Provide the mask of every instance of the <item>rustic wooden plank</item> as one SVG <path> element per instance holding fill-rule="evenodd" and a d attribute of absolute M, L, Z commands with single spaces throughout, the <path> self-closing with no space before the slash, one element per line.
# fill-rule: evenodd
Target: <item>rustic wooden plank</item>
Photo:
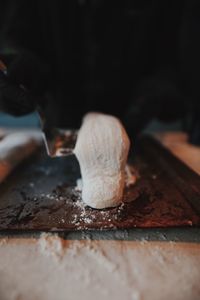
<path fill-rule="evenodd" d="M 139 177 L 135 185 L 126 189 L 124 197 L 124 203 L 120 206 L 116 208 L 101 210 L 95 210 L 83 205 L 80 193 L 75 189 L 76 181 L 80 175 L 78 164 L 74 157 L 60 158 L 51 159 L 45 155 L 43 151 L 34 158 L 18 168 L 15 171 L 0 188 L 0 231 L 61 231 L 95 229 L 128 229 L 137 227 L 141 228 L 160 227 L 185 226 L 200 225 L 199 206 L 200 197 L 199 188 L 200 177 L 167 151 L 167 150 L 150 138 L 142 138 L 138 144 L 138 151 L 134 153 L 131 158 L 130 163 L 138 173 Z"/>
<path fill-rule="evenodd" d="M 157 141 L 151 137 L 146 137 L 141 139 L 140 144 L 140 148 L 143 153 L 144 157 L 149 158 L 150 161 L 154 161 L 156 165 L 167 172 L 170 178 L 183 195 L 196 211 L 200 214 L 200 176 L 196 173 L 180 160 L 176 158 L 176 157 Z"/>

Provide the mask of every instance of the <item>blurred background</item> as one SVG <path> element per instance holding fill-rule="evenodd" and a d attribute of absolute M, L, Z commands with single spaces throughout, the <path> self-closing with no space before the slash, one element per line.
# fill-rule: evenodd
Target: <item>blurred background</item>
<path fill-rule="evenodd" d="M 38 126 L 37 118 L 31 113 L 36 107 L 40 107 L 51 124 L 61 127 L 79 127 L 83 116 L 87 111 L 96 110 L 116 115 L 123 121 L 130 135 L 134 136 L 145 130 L 161 129 L 166 130 L 183 130 L 187 132 L 192 143 L 200 144 L 200 112 L 199 95 L 200 77 L 199 73 L 200 61 L 200 4 L 198 0 L 171 0 L 166 1 L 154 0 L 131 0 L 117 1 L 91 0 L 47 1 L 1 0 L 0 7 L 0 58 L 7 67 L 8 85 L 0 85 L 0 98 L 2 110 L 8 114 L 0 115 L 0 126 Z M 10 85 L 23 85 L 29 94 L 22 97 L 11 91 Z M 21 117 L 16 118 L 8 115 L 16 115 Z"/>

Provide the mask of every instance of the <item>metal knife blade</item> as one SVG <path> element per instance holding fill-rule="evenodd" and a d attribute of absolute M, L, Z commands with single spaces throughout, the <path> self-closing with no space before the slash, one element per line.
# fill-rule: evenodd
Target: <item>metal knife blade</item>
<path fill-rule="evenodd" d="M 65 130 L 53 127 L 47 122 L 44 115 L 41 111 L 40 109 L 37 109 L 43 133 L 44 140 L 47 152 L 47 154 L 51 157 L 59 157 L 72 155 L 76 143 L 78 131 L 73 129 L 67 130 Z"/>

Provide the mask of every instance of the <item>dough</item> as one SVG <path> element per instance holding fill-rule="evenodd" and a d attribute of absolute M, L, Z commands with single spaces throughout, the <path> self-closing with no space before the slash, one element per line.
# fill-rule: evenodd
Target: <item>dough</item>
<path fill-rule="evenodd" d="M 125 168 L 130 145 L 130 142 L 126 132 L 120 121 L 116 118 L 112 116 L 99 113 L 89 113 L 84 117 L 82 125 L 79 132 L 74 152 L 79 162 L 81 171 L 83 185 L 82 192 L 82 198 L 85 203 L 93 208 L 100 209 L 117 206 L 121 203 L 122 199 L 125 181 Z"/>

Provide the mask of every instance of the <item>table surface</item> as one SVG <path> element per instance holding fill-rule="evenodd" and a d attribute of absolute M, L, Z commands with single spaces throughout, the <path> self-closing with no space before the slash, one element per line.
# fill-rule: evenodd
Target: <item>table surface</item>
<path fill-rule="evenodd" d="M 195 300 L 200 298 L 200 228 L 192 228 L 192 235 L 190 228 L 181 228 L 177 229 L 169 228 L 167 229 L 141 229 L 101 233 L 95 232 L 84 232 L 63 234 L 59 236 L 44 233 L 30 236 L 26 234 L 11 236 L 1 235 L 0 242 L 0 299 L 30 300 L 73 299 L 127 299 L 139 300 L 150 299 L 179 299 L 183 300 L 190 299 Z M 200 148 L 188 144 L 186 135 L 182 133 L 166 133 L 156 134 L 157 138 L 176 155 L 200 175 Z"/>

